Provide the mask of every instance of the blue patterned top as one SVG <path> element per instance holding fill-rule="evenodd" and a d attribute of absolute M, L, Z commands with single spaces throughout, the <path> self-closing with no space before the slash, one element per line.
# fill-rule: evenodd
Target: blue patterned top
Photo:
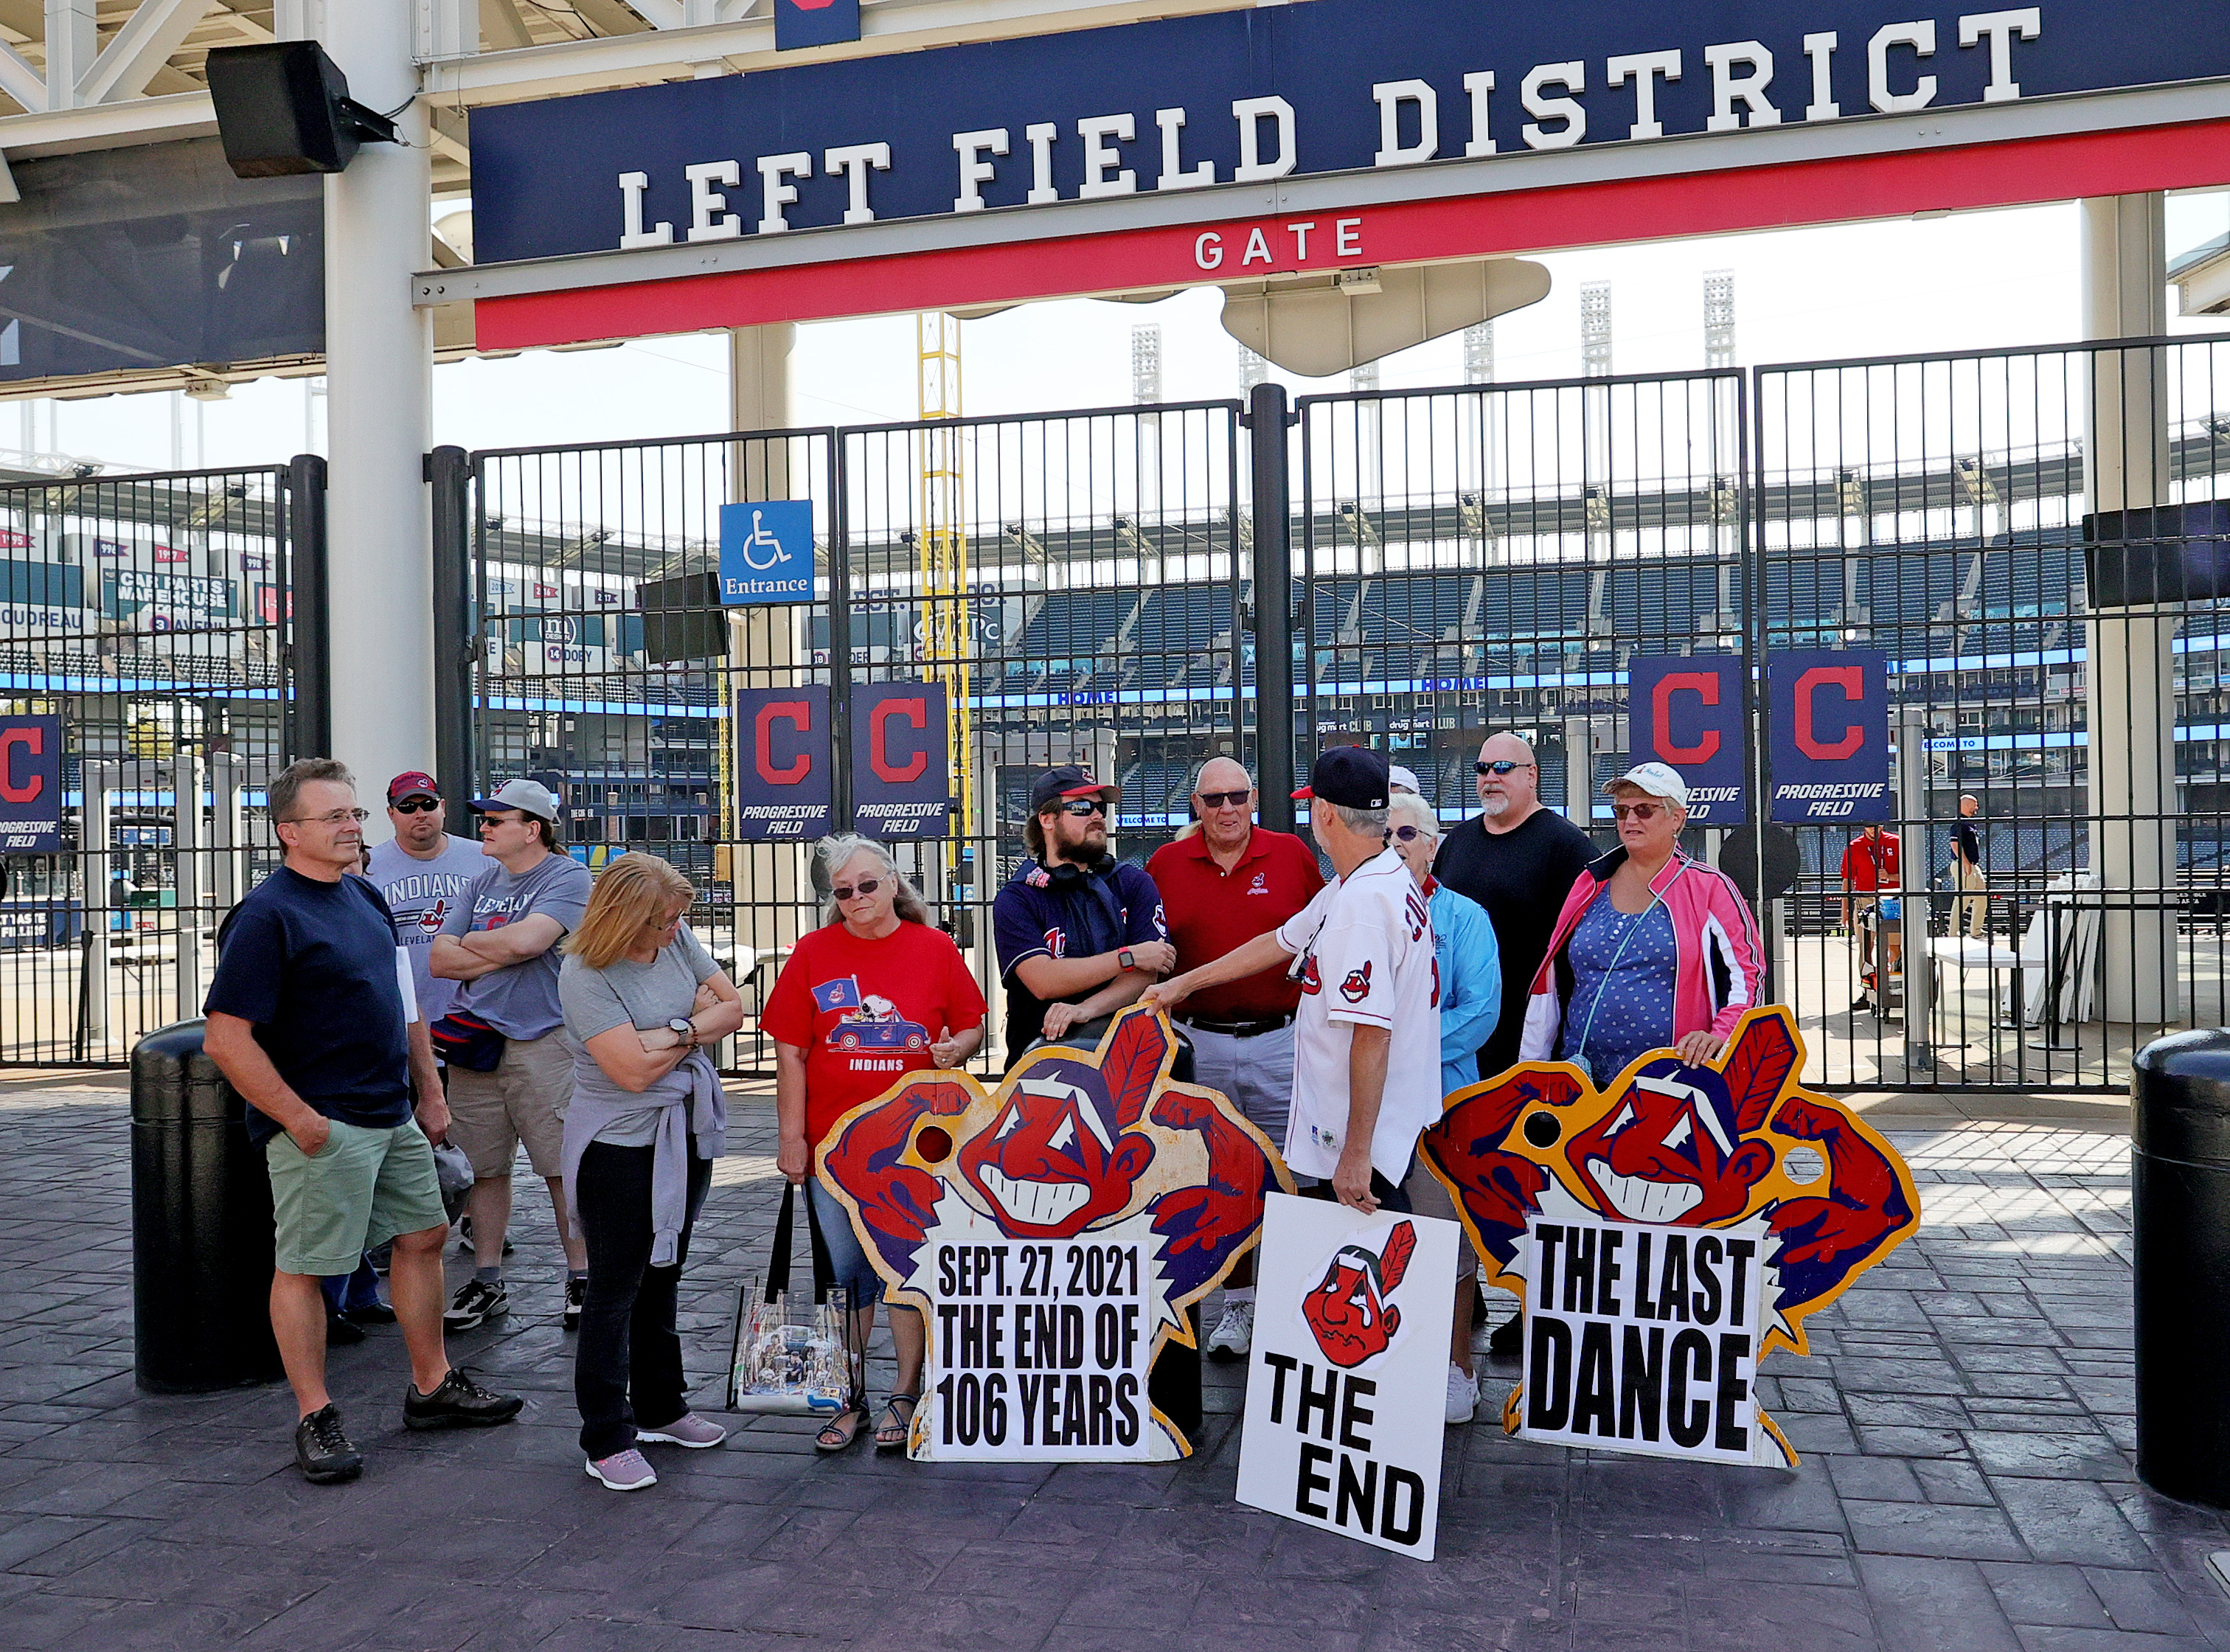
<path fill-rule="evenodd" d="M 1597 1085 L 1607 1084 L 1636 1057 L 1672 1042 L 1677 945 L 1671 914 L 1662 901 L 1654 901 L 1645 913 L 1629 915 L 1617 911 L 1606 892 L 1590 905 L 1567 944 L 1566 954 L 1573 971 L 1574 990 L 1563 1020 L 1557 1055 L 1567 1061 L 1581 1057 Z"/>

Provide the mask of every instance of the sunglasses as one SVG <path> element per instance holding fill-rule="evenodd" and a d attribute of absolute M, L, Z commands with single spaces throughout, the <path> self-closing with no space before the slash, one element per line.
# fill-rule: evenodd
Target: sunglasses
<path fill-rule="evenodd" d="M 1421 838 L 1433 836 L 1424 829 L 1407 824 L 1392 828 L 1392 836 L 1400 842 L 1408 843 Z"/>
<path fill-rule="evenodd" d="M 1537 767 L 1535 764 L 1517 762 L 1509 760 L 1476 761 L 1473 766 L 1477 775 L 1505 776 L 1516 769 Z"/>
<path fill-rule="evenodd" d="M 1647 823 L 1660 813 L 1667 811 L 1667 804 L 1652 802 L 1629 804 L 1615 803 L 1611 808 L 1616 820 L 1623 821 L 1630 816 L 1639 822 Z"/>
<path fill-rule="evenodd" d="M 390 805 L 396 812 L 409 814 L 433 811 L 441 807 L 441 800 L 422 795 L 405 798 Z"/>
<path fill-rule="evenodd" d="M 1199 803 L 1205 808 L 1215 808 L 1241 804 L 1251 799 L 1254 791 L 1251 788 L 1219 792 L 1204 792 L 1197 794 Z"/>
<path fill-rule="evenodd" d="M 830 893 L 834 899 L 840 902 L 848 901 L 857 896 L 872 895 L 880 888 L 883 881 L 879 878 L 863 879 L 854 886 L 833 886 Z"/>
<path fill-rule="evenodd" d="M 1070 816 L 1081 818 L 1095 815 L 1104 815 L 1105 811 L 1105 800 L 1099 798 L 1079 798 L 1067 801 L 1062 805 L 1062 811 Z"/>

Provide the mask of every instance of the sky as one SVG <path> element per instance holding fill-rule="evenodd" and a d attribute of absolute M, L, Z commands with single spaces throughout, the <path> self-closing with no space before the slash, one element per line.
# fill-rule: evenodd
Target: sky
<path fill-rule="evenodd" d="M 1680 371 L 1704 365 L 1703 284 L 1707 271 L 1734 274 L 1737 362 L 1745 365 L 2067 342 L 2079 335 L 2079 209 L 2072 203 L 1544 255 L 1553 284 L 1545 300 L 1496 321 L 1496 379 L 1505 383 L 1576 377 L 1580 371 L 1579 291 L 1586 282 L 1610 283 L 1614 372 Z M 475 449 L 717 433 L 727 428 L 725 335 L 695 334 L 438 366 L 434 372 L 434 441 Z M 1210 287 L 1147 307 L 1080 300 L 1028 304 L 963 326 L 964 410 L 973 415 L 1053 410 L 1129 403 L 1132 328 L 1160 326 L 1165 401 L 1233 397 L 1240 390 L 1238 345 L 1218 325 L 1221 294 Z M 38 404 L 32 447 L 100 461 L 113 470 L 269 464 L 325 445 L 323 381 L 268 380 L 235 388 L 229 400 L 204 404 L 167 393 Z M 917 414 L 913 317 L 900 316 L 802 325 L 791 365 L 796 423 L 805 425 L 897 421 Z M 1380 383 L 1392 390 L 1461 382 L 1461 335 L 1449 335 L 1382 359 Z M 2230 192 L 2170 197 L 2168 240 L 2171 255 L 2230 229 Z M 2176 318 L 2170 294 L 2171 332 L 2222 332 L 2226 317 Z M 19 448 L 23 421 L 0 411 L 0 448 Z M 1278 372 L 1297 391 L 1347 388 L 1344 379 L 1306 381 Z"/>

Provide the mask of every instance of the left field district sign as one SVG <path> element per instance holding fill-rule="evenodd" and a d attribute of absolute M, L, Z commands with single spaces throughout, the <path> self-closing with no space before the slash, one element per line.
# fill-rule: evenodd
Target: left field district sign
<path fill-rule="evenodd" d="M 810 500 L 765 500 L 722 505 L 719 519 L 720 597 L 724 604 L 807 603 L 812 601 L 815 564 L 812 506 Z"/>
<path fill-rule="evenodd" d="M 1445 1380 L 1460 1230 L 1455 1223 L 1383 1211 L 1368 1216 L 1326 1202 L 1275 1195 L 1267 1197 L 1237 1492 L 1238 1501 L 1419 1559 L 1434 1558 L 1442 1449 Z"/>

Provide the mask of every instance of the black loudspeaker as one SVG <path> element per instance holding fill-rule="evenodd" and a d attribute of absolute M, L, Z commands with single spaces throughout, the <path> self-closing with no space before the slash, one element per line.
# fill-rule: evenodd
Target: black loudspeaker
<path fill-rule="evenodd" d="M 315 41 L 287 41 L 211 49 L 207 55 L 206 74 L 226 158 L 235 174 L 242 178 L 342 171 L 364 141 L 399 142 L 391 120 L 350 100 L 346 78 Z"/>

